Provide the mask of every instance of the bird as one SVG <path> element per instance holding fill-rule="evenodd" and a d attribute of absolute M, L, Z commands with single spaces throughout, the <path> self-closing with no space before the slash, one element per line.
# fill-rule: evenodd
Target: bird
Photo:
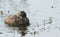
<path fill-rule="evenodd" d="M 25 36 L 26 33 L 24 32 L 28 29 L 27 28 L 30 24 L 30 22 L 28 18 L 26 13 L 24 12 L 26 11 L 21 11 L 18 13 L 13 15 L 9 15 L 8 17 L 4 19 L 4 23 L 8 25 L 10 27 L 18 27 L 19 29 L 20 32 L 21 30 L 21 36 Z"/>

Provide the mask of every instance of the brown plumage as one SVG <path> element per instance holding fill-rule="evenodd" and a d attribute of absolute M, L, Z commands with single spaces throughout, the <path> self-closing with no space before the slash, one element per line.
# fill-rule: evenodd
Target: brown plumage
<path fill-rule="evenodd" d="M 26 35 L 25 34 L 26 29 L 27 31 L 27 26 L 29 26 L 30 25 L 29 20 L 27 17 L 25 12 L 23 11 L 19 11 L 21 12 L 14 15 L 11 15 L 4 19 L 6 20 L 4 20 L 5 24 L 6 24 L 10 27 L 18 27 L 21 32 L 22 36 Z"/>

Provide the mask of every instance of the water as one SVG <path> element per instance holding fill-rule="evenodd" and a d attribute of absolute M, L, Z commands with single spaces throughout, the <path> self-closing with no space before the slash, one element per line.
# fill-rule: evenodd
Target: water
<path fill-rule="evenodd" d="M 0 0 L 0 10 L 2 10 L 4 14 L 2 15 L 0 15 L 0 32 L 3 34 L 0 34 L 0 37 L 19 37 L 22 35 L 18 33 L 18 31 L 11 30 L 10 32 L 10 30 L 7 26 L 6 28 L 6 24 L 4 22 L 4 18 L 11 14 L 15 14 L 15 13 L 19 11 L 17 10 L 22 10 L 26 11 L 27 15 L 27 16 L 29 19 L 31 24 L 28 28 L 28 32 L 27 30 L 28 33 L 24 36 L 27 37 L 60 37 L 60 0 L 55 0 L 54 2 L 51 0 Z M 53 19 L 52 24 L 46 24 L 45 22 L 45 24 L 44 26 L 44 21 L 44 20 L 48 20 L 50 17 L 53 17 L 52 21 Z M 51 8 L 52 4 L 53 5 L 55 7 Z M 45 21 L 46 22 L 50 22 L 49 21 Z M 8 12 L 9 10 L 9 14 Z M 54 3 L 55 4 L 53 4 L 53 3 Z M 35 32 L 36 32 L 36 33 L 35 34 Z"/>

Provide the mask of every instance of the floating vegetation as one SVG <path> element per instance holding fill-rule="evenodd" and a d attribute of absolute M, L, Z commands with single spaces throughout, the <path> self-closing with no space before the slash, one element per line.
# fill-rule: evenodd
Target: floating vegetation
<path fill-rule="evenodd" d="M 39 27 L 39 25 L 36 26 Z"/>
<path fill-rule="evenodd" d="M 52 5 L 51 8 L 54 8 Z"/>
<path fill-rule="evenodd" d="M 41 28 L 40 30 L 41 32 L 47 30 L 45 28 Z"/>
<path fill-rule="evenodd" d="M 34 31 L 34 35 L 39 34 L 39 32 L 38 31 Z"/>
<path fill-rule="evenodd" d="M 49 17 L 48 19 L 44 20 L 43 26 L 44 25 L 45 26 L 47 24 L 52 24 L 53 20 L 53 17 Z"/>

